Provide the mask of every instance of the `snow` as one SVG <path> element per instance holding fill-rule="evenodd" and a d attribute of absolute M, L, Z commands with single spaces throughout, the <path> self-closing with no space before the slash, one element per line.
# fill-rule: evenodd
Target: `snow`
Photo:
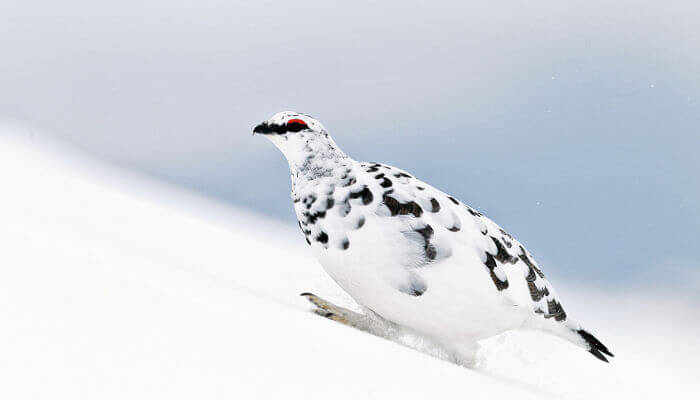
<path fill-rule="evenodd" d="M 659 292 L 616 292 L 557 285 L 567 307 L 617 355 L 610 364 L 602 363 L 578 348 L 559 339 L 536 332 L 512 332 L 484 341 L 478 369 L 465 369 L 407 347 L 365 334 L 313 315 L 300 293 L 309 291 L 351 307 L 353 302 L 328 278 L 310 254 L 300 233 L 277 221 L 235 209 L 74 155 L 0 133 L 0 361 L 0 399 L 221 398 L 385 399 L 390 398 L 565 399 L 686 397 L 700 389 L 693 372 L 700 358 L 697 304 Z"/>

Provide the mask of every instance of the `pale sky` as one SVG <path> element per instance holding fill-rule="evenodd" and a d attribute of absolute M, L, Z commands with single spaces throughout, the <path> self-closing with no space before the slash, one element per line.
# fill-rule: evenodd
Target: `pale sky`
<path fill-rule="evenodd" d="M 610 285 L 663 284 L 698 285 L 700 265 L 695 254 L 700 221 L 700 7 L 697 2 L 601 1 L 409 2 L 399 6 L 369 2 L 322 2 L 139 1 L 95 2 L 70 0 L 66 2 L 31 1 L 0 4 L 0 119 L 26 124 L 106 160 L 225 201 L 294 223 L 286 162 L 270 142 L 250 135 L 253 126 L 280 110 L 307 112 L 323 122 L 340 146 L 353 158 L 395 164 L 484 212 L 527 245 L 551 276 Z"/>

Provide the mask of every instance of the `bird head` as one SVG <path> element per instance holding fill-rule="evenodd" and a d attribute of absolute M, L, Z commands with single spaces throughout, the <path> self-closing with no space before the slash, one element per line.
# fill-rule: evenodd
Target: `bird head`
<path fill-rule="evenodd" d="M 259 124 L 254 128 L 253 134 L 265 135 L 285 156 L 292 170 L 300 169 L 314 159 L 326 159 L 346 156 L 338 148 L 321 123 L 308 115 L 289 111 L 283 111 L 273 115 L 270 119 Z"/>

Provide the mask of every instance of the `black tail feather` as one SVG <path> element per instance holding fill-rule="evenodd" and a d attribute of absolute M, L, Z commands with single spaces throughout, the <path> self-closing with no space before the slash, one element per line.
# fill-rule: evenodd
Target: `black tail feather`
<path fill-rule="evenodd" d="M 588 332 L 582 329 L 576 331 L 584 340 L 588 344 L 590 353 L 601 361 L 608 362 L 607 358 L 603 354 L 608 356 L 613 357 L 615 356 L 608 350 L 606 346 L 601 343 L 598 339 Z"/>

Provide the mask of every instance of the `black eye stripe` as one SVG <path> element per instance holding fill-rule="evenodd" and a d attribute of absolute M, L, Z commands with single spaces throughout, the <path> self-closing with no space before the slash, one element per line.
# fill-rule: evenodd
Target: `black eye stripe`
<path fill-rule="evenodd" d="M 287 124 L 286 125 L 286 131 L 289 132 L 297 132 L 307 128 L 309 127 L 305 124 L 297 122 L 292 122 Z"/>

